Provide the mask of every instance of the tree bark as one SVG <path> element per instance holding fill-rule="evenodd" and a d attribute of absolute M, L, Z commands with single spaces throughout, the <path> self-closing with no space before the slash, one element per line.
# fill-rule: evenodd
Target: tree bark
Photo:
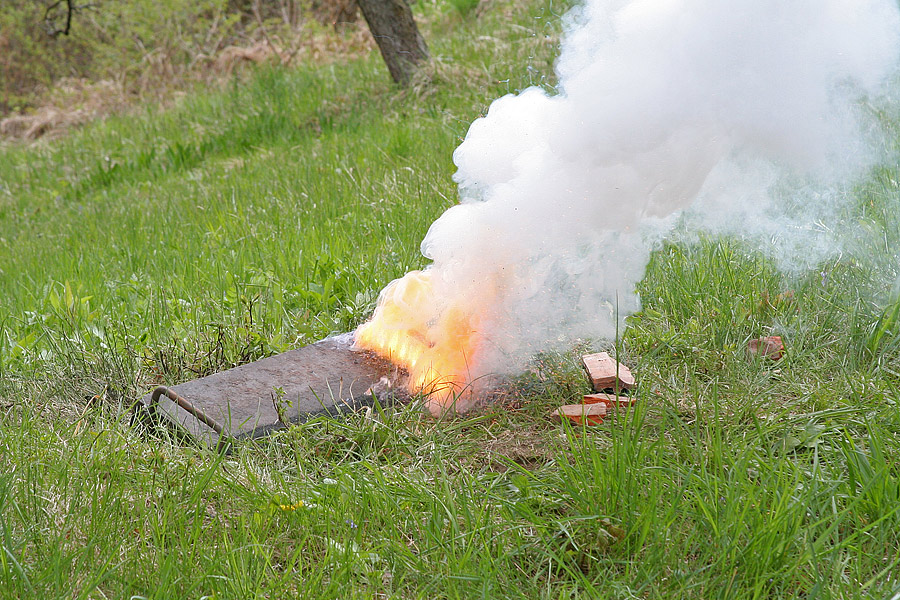
<path fill-rule="evenodd" d="M 404 86 L 408 84 L 419 62 L 428 59 L 428 51 L 424 40 L 419 32 L 414 20 L 411 9 L 405 0 L 356 0 L 378 46 L 392 78 L 397 83 Z"/>

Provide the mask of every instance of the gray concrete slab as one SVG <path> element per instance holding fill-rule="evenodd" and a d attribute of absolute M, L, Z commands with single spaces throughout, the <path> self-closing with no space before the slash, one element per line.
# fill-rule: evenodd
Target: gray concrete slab
<path fill-rule="evenodd" d="M 275 405 L 278 401 L 286 423 L 302 421 L 312 416 L 327 413 L 337 414 L 372 404 L 375 396 L 382 405 L 406 399 L 404 392 L 391 390 L 387 382 L 397 380 L 397 369 L 391 363 L 370 353 L 353 348 L 351 334 L 345 334 L 297 349 L 191 381 L 168 387 L 224 427 L 223 434 L 232 437 L 257 437 L 287 425 L 280 419 Z M 159 403 L 162 414 L 196 438 L 213 446 L 217 445 L 220 435 L 163 395 Z M 141 400 L 146 406 L 151 402 L 149 394 Z"/>

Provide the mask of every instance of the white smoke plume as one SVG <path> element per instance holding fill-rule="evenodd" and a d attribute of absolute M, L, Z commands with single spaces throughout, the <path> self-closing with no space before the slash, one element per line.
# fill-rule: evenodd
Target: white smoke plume
<path fill-rule="evenodd" d="M 691 207 L 695 224 L 764 238 L 789 236 L 828 211 L 841 186 L 873 161 L 859 99 L 879 95 L 887 78 L 895 72 L 900 46 L 900 11 L 895 0 L 591 0 L 570 14 L 556 69 L 560 83 L 554 94 L 535 88 L 495 100 L 486 116 L 475 121 L 454 155 L 461 202 L 435 221 L 422 243 L 434 288 L 421 320 L 428 327 L 449 307 L 471 313 L 481 341 L 468 359 L 469 378 L 518 366 L 536 351 L 554 348 L 574 338 L 614 336 L 619 319 L 640 308 L 634 285 L 643 277 L 652 242 L 680 213 Z M 773 189 L 793 185 L 802 207 L 790 217 L 780 217 Z M 805 241 L 804 247 L 825 251 Z"/>

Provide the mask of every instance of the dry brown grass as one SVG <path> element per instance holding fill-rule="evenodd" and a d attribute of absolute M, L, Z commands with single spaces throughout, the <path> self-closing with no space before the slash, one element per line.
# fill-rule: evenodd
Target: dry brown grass
<path fill-rule="evenodd" d="M 7 138 L 30 141 L 42 137 L 57 137 L 68 129 L 120 110 L 130 104 L 128 95 L 119 84 L 111 81 L 90 82 L 84 79 L 66 78 L 46 94 L 47 102 L 28 114 L 16 114 L 0 120 L 0 136 Z"/>
<path fill-rule="evenodd" d="M 225 46 L 214 56 L 199 56 L 188 66 L 175 65 L 164 53 L 148 53 L 140 65 L 129 67 L 138 71 L 137 76 L 123 76 L 118 80 L 91 81 L 81 78 L 67 78 L 41 93 L 41 103 L 27 112 L 10 115 L 0 120 L 0 142 L 22 141 L 29 142 L 40 138 L 53 139 L 61 136 L 71 129 L 103 117 L 128 110 L 137 105 L 150 102 L 166 105 L 186 89 L 199 83 L 209 86 L 221 85 L 250 66 L 271 63 L 286 66 L 307 62 L 322 64 L 362 56 L 375 47 L 364 22 L 345 22 L 338 32 L 318 26 L 300 27 L 289 35 L 258 31 L 256 39 L 247 40 L 246 44 Z"/>

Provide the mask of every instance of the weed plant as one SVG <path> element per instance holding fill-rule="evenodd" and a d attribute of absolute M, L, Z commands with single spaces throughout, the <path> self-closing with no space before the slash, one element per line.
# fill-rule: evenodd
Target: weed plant
<path fill-rule="evenodd" d="M 548 412 L 588 391 L 577 358 L 593 341 L 560 355 L 543 355 L 496 403 L 464 417 L 434 422 L 416 405 L 362 412 L 341 420 L 319 418 L 260 440 L 241 442 L 228 456 L 176 439 L 167 430 L 132 421 L 129 406 L 158 382 L 176 383 L 352 329 L 370 313 L 377 293 L 389 280 L 423 264 L 416 247 L 433 219 L 454 202 L 451 151 L 492 98 L 534 84 L 551 85 L 559 6 L 494 4 L 458 28 L 460 16 L 451 4 L 432 5 L 428 77 L 406 92 L 391 86 L 379 57 L 288 70 L 264 68 L 224 90 L 192 93 L 171 109 L 109 119 L 54 142 L 0 149 L 0 598 L 892 598 L 900 592 L 900 433 L 896 251 L 900 239 L 897 166 L 879 167 L 858 188 L 852 218 L 869 228 L 864 250 L 846 254 L 803 276 L 788 276 L 736 240 L 711 237 L 656 250 L 641 288 L 644 308 L 611 346 L 629 363 L 639 380 L 639 404 L 591 429 L 551 423 Z M 780 362 L 746 355 L 747 340 L 767 333 L 784 336 L 788 352 Z"/>

